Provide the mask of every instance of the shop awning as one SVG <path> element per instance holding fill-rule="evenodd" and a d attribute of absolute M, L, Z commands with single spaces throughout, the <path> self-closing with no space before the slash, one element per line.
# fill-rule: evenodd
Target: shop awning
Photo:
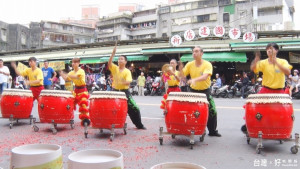
<path fill-rule="evenodd" d="M 100 57 L 96 58 L 87 58 L 81 59 L 80 63 L 83 64 L 90 64 L 97 63 L 101 63 L 101 61 Z"/>
<path fill-rule="evenodd" d="M 268 43 L 272 43 L 270 42 L 256 42 L 250 43 L 242 42 L 240 43 L 230 43 L 230 46 L 233 48 L 248 47 L 264 47 L 264 48 L 266 47 Z M 289 46 L 300 45 L 300 41 L 273 41 L 276 43 L 280 46 Z"/>
<path fill-rule="evenodd" d="M 101 63 L 108 62 L 109 58 L 110 57 L 100 57 L 96 58 L 89 58 L 81 59 L 81 62 L 79 63 L 86 64 Z M 127 56 L 127 60 L 130 61 L 148 61 L 149 59 L 149 57 L 148 56 L 140 55 L 133 55 L 131 56 Z M 115 56 L 113 60 L 115 63 L 118 59 L 118 56 Z"/>
<path fill-rule="evenodd" d="M 190 53 L 192 50 L 192 48 L 156 48 L 154 49 L 143 49 L 142 52 L 144 54 L 155 54 L 170 53 Z"/>
<path fill-rule="evenodd" d="M 148 56 L 140 55 L 134 55 L 132 56 L 127 56 L 127 60 L 130 61 L 148 61 L 149 59 L 149 57 Z M 100 60 L 102 62 L 108 62 L 109 58 L 110 57 L 101 57 Z M 118 60 L 118 56 L 114 57 L 113 61 L 116 62 Z"/>
<path fill-rule="evenodd" d="M 239 62 L 246 63 L 247 61 L 246 53 L 241 53 L 227 52 L 223 52 L 221 53 L 204 53 L 202 58 L 208 61 L 223 62 Z M 193 59 L 193 58 L 192 54 L 184 54 L 181 58 L 180 60 L 183 62 L 192 61 Z"/>

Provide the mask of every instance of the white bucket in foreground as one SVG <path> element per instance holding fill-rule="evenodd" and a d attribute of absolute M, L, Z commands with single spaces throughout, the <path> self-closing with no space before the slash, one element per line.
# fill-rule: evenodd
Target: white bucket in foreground
<path fill-rule="evenodd" d="M 55 169 L 62 169 L 63 167 L 63 162 L 62 151 L 61 146 L 53 144 L 28 144 L 30 145 L 25 145 L 13 148 L 12 150 L 10 167 L 12 169 L 20 169 L 24 168 L 29 169 L 48 168 Z"/>
<path fill-rule="evenodd" d="M 151 167 L 151 169 L 206 169 L 205 167 L 195 164 L 191 163 L 179 162 L 166 162 L 168 163 L 164 163 L 158 164 L 156 165 Z"/>
<path fill-rule="evenodd" d="M 69 161 L 68 162 L 68 169 L 111 169 L 109 168 L 118 169 L 122 169 L 124 168 L 123 155 L 121 152 L 113 150 L 112 150 L 92 149 L 94 150 L 84 150 L 76 152 L 73 153 L 68 156 Z"/>

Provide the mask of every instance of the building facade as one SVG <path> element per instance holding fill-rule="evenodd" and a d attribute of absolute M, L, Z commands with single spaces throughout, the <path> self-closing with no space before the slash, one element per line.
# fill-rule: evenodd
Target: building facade
<path fill-rule="evenodd" d="M 35 30 L 39 30 L 41 33 L 40 41 L 41 45 L 40 48 L 47 48 L 51 47 L 64 46 L 78 44 L 86 44 L 93 43 L 95 38 L 95 29 L 86 26 L 69 24 L 55 22 L 47 21 L 42 21 L 39 23 L 31 23 L 30 25 L 30 29 Z"/>
<path fill-rule="evenodd" d="M 170 37 L 175 34 L 183 35 L 184 31 L 191 29 L 196 33 L 196 36 L 199 35 L 199 27 L 206 26 L 212 30 L 215 26 L 220 25 L 225 26 L 226 33 L 224 38 L 228 37 L 228 32 L 230 28 L 239 28 L 243 33 L 248 32 L 279 31 L 278 30 L 293 30 L 293 15 L 294 13 L 293 0 L 199 0 L 197 1 L 190 1 L 182 3 L 170 2 L 173 5 L 158 6 L 158 8 L 136 12 L 131 15 L 126 16 L 125 20 L 123 13 L 119 16 L 110 17 L 100 20 L 97 24 L 97 28 L 99 31 L 97 38 L 99 42 L 114 40 L 123 40 L 155 38 Z M 109 36 L 114 38 L 108 38 Z"/>

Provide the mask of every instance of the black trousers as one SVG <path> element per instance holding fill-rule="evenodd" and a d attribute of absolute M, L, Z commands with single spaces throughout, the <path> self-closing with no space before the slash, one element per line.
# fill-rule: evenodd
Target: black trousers
<path fill-rule="evenodd" d="M 190 91 L 193 92 L 197 93 L 201 93 L 205 94 L 209 103 L 209 110 L 207 126 L 209 133 L 211 133 L 212 134 L 217 132 L 217 113 L 215 105 L 213 98 L 210 94 L 210 90 L 209 88 L 204 90 L 195 90 L 191 88 L 190 87 Z"/>
<path fill-rule="evenodd" d="M 127 97 L 128 113 L 129 116 L 134 125 L 138 128 L 143 128 L 144 126 L 141 121 L 141 116 L 140 111 L 136 103 L 133 99 L 132 96 L 128 90 L 121 90 L 113 89 L 113 91 L 120 91 L 125 92 L 126 97 Z"/>

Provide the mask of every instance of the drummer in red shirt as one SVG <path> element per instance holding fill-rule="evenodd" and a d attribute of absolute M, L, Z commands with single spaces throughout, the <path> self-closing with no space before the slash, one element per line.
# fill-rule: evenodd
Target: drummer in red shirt
<path fill-rule="evenodd" d="M 285 77 L 286 75 L 290 75 L 292 67 L 288 62 L 287 60 L 279 58 L 277 58 L 277 55 L 279 51 L 279 46 L 275 43 L 269 43 L 266 48 L 266 51 L 268 58 L 263 60 L 260 60 L 260 56 L 261 56 L 260 52 L 256 52 L 256 56 L 255 58 L 251 64 L 250 69 L 256 73 L 261 72 L 263 73 L 262 88 L 258 93 L 258 94 L 269 93 L 285 93 L 284 86 L 285 88 Z M 247 132 L 247 130 L 246 125 L 243 125 L 241 129 L 243 132 Z"/>
<path fill-rule="evenodd" d="M 34 99 L 38 99 L 39 96 L 42 90 L 44 89 L 43 84 L 43 74 L 41 69 L 36 66 L 36 61 L 38 60 L 34 57 L 30 57 L 28 61 L 29 63 L 30 68 L 28 68 L 21 72 L 18 70 L 15 62 L 12 62 L 11 65 L 14 69 L 17 75 L 25 77 L 26 75 L 29 79 L 29 80 L 25 82 L 27 86 L 30 86 L 30 89 L 32 92 Z"/>

